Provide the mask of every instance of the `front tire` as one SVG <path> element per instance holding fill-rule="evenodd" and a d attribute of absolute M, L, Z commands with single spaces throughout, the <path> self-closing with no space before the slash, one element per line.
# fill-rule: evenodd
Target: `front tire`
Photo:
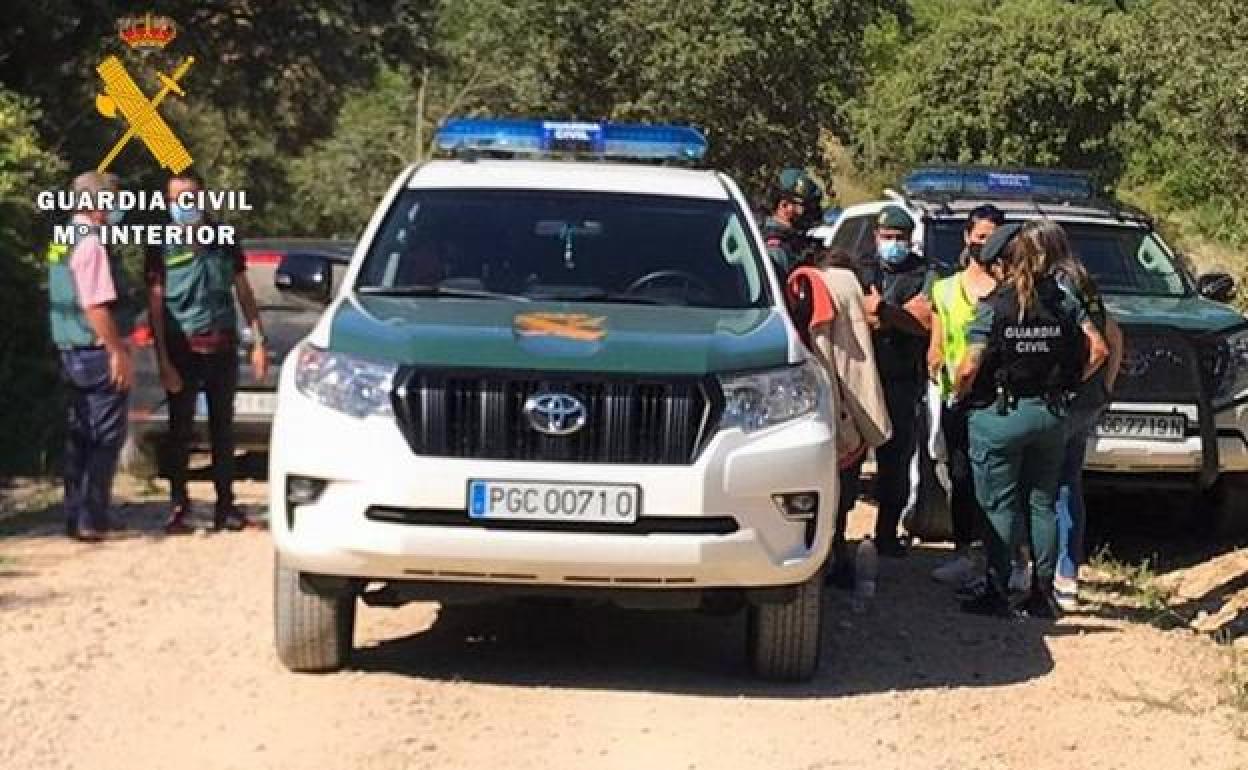
<path fill-rule="evenodd" d="M 809 580 L 796 587 L 796 595 L 788 602 L 759 604 L 750 608 L 747 623 L 747 656 L 755 675 L 765 679 L 779 681 L 805 681 L 814 676 L 820 662 L 823 607 L 823 573 L 819 572 Z"/>
<path fill-rule="evenodd" d="M 348 661 L 352 650 L 356 610 L 356 595 L 351 589 L 330 594 L 316 593 L 298 571 L 283 566 L 279 558 L 275 562 L 274 611 L 276 649 L 279 659 L 289 670 L 301 672 L 329 672 L 341 669 Z"/>

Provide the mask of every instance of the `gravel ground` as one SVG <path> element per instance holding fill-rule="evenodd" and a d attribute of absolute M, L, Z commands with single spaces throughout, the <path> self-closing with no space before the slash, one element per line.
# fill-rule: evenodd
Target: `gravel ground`
<path fill-rule="evenodd" d="M 397 610 L 361 609 L 354 668 L 332 676 L 291 675 L 279 666 L 271 649 L 271 544 L 264 530 L 173 538 L 158 536 L 159 494 L 132 484 L 122 490 L 133 531 L 97 547 L 63 539 L 54 508 L 0 523 L 0 601 L 0 768 L 329 768 L 730 768 L 1248 768 L 1245 716 L 1230 701 L 1229 649 L 1186 631 L 1162 631 L 1140 621 L 1140 609 L 1116 600 L 1107 584 L 1104 603 L 1052 625 L 961 617 L 949 593 L 926 576 L 943 551 L 921 548 L 904 561 L 884 561 L 877 600 L 865 615 L 854 615 L 844 593 L 830 596 L 824 668 L 815 682 L 797 687 L 759 685 L 743 669 L 743 619 L 546 606 L 449 608 L 420 604 Z M 263 483 L 240 483 L 240 496 L 262 513 Z M 855 526 L 864 529 L 873 513 L 865 504 L 855 514 Z"/>

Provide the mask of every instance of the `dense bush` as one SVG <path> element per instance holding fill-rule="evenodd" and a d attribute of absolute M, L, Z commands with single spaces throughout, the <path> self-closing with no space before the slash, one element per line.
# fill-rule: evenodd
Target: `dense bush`
<path fill-rule="evenodd" d="M 0 87 L 0 392 L 4 398 L 0 411 L 0 471 L 46 471 L 61 425 L 61 411 L 56 396 L 57 365 L 49 343 L 44 298 L 42 248 L 47 237 L 45 224 L 34 209 L 34 191 L 59 181 L 62 163 L 44 149 L 33 125 L 39 116 L 32 102 Z"/>

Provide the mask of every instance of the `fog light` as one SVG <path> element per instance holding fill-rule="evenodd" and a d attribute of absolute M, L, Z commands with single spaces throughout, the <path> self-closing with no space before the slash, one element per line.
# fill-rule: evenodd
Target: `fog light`
<path fill-rule="evenodd" d="M 779 511 L 787 518 L 798 520 L 809 520 L 814 518 L 818 512 L 819 494 L 813 491 L 774 494 L 772 498 Z"/>
<path fill-rule="evenodd" d="M 326 480 L 299 476 L 288 476 L 286 484 L 286 500 L 289 505 L 302 505 L 314 503 L 319 499 L 326 486 Z"/>

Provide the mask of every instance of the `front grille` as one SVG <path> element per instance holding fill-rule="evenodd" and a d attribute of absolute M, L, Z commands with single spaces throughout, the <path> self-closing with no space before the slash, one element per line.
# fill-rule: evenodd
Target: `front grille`
<path fill-rule="evenodd" d="M 1201 399 L 1203 371 L 1211 366 L 1211 361 L 1194 343 L 1181 333 L 1149 327 L 1124 326 L 1125 350 L 1122 365 L 1115 389 L 1114 398 L 1119 401 L 1196 403 Z"/>
<path fill-rule="evenodd" d="M 738 531 L 739 526 L 735 518 L 728 516 L 700 517 L 640 517 L 632 524 L 586 523 L 570 521 L 550 521 L 484 520 L 471 518 L 464 509 L 423 509 L 374 506 L 366 510 L 366 517 L 374 521 L 417 526 L 468 527 L 498 530 L 516 530 L 639 535 L 660 534 L 689 535 L 729 535 Z"/>
<path fill-rule="evenodd" d="M 518 373 L 467 373 L 418 370 L 402 374 L 395 398 L 396 417 L 413 451 L 419 455 L 484 459 L 557 462 L 687 465 L 693 463 L 713 434 L 718 421 L 717 390 L 710 381 L 698 379 L 577 378 Z M 567 436 L 548 435 L 535 429 L 523 411 L 529 397 L 546 392 L 574 395 L 586 408 L 585 426 Z"/>

